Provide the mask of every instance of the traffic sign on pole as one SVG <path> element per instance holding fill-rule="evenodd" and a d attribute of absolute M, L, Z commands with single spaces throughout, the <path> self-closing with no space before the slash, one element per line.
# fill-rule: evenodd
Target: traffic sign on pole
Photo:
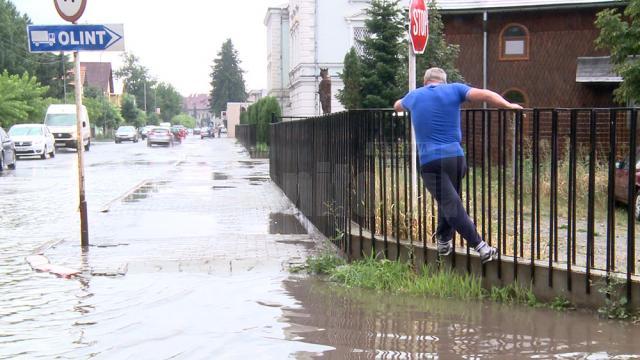
<path fill-rule="evenodd" d="M 30 52 L 49 52 L 72 51 L 124 51 L 123 24 L 115 25 L 29 25 L 27 29 Z"/>
<path fill-rule="evenodd" d="M 428 9 L 425 4 L 424 0 L 411 0 L 409 11 L 409 31 L 413 52 L 416 54 L 421 54 L 425 51 L 429 34 L 428 17 Z"/>
<path fill-rule="evenodd" d="M 54 0 L 55 7 L 59 15 L 65 20 L 74 23 L 81 17 L 86 7 L 87 0 Z"/>

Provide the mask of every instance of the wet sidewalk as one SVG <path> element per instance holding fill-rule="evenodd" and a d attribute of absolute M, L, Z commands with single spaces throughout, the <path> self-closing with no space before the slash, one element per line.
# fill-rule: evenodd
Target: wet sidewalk
<path fill-rule="evenodd" d="M 216 147 L 198 147 L 196 143 L 186 156 L 175 164 L 164 176 L 145 180 L 119 198 L 102 206 L 102 212 L 91 214 L 89 268 L 91 274 L 127 274 L 153 272 L 228 273 L 266 269 L 273 271 L 287 271 L 290 262 L 304 261 L 307 251 L 317 244 L 296 219 L 297 210 L 269 179 L 268 160 L 252 160 L 232 139 L 220 139 Z M 85 267 L 79 258 L 80 246 L 65 242 L 45 251 L 52 262 L 74 267 Z"/>

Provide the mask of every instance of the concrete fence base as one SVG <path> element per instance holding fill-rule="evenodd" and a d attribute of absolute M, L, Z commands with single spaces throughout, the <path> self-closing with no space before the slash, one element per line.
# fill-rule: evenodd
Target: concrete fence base
<path fill-rule="evenodd" d="M 525 262 L 521 260 L 514 264 L 513 258 L 503 257 L 498 261 L 490 262 L 483 267 L 478 256 L 471 250 L 468 256 L 465 248 L 457 247 L 456 252 L 444 258 L 440 266 L 447 266 L 460 273 L 472 273 L 482 277 L 483 286 L 488 289 L 494 286 L 505 286 L 517 282 L 524 286 L 531 286 L 533 292 L 539 300 L 549 302 L 560 295 L 578 307 L 597 308 L 605 305 L 606 297 L 598 290 L 606 285 L 606 272 L 591 269 L 590 279 L 591 289 L 587 290 L 587 277 L 585 269 L 573 266 L 570 273 L 567 269 L 556 266 L 550 269 L 547 264 L 540 261 L 534 262 L 533 266 L 529 261 Z M 406 261 L 412 259 L 416 269 L 420 269 L 423 264 L 437 265 L 438 259 L 436 246 L 428 244 L 426 250 L 422 244 L 400 241 L 399 252 L 395 239 L 387 238 L 388 259 Z M 373 247 L 370 232 L 363 230 L 361 235 L 357 224 L 353 224 L 351 234 L 347 241 L 347 253 L 351 260 L 371 256 Z M 640 277 L 634 276 L 632 280 L 632 296 L 630 300 L 631 307 L 640 309 Z M 384 240 L 375 236 L 375 253 L 379 258 L 384 257 Z M 620 293 L 616 296 L 624 296 L 626 292 L 626 286 L 621 286 Z M 551 273 L 551 285 L 549 281 L 549 272 Z"/>

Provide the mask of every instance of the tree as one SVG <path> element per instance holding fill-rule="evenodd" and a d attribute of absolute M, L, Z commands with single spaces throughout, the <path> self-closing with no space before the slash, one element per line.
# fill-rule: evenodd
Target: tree
<path fill-rule="evenodd" d="M 344 85 L 343 89 L 338 90 L 336 97 L 347 110 L 362 108 L 362 102 L 361 89 L 362 85 L 361 80 L 363 75 L 361 68 L 360 60 L 355 49 L 353 46 L 344 58 L 344 67 L 343 72 L 338 74 L 342 80 Z"/>
<path fill-rule="evenodd" d="M 124 94 L 121 107 L 121 114 L 123 118 L 127 124 L 133 124 L 137 121 L 139 114 L 140 110 L 136 107 L 135 102 L 135 98 L 129 94 Z"/>
<path fill-rule="evenodd" d="M 35 122 L 41 122 L 49 102 L 42 97 L 47 91 L 47 86 L 41 86 L 34 76 L 30 76 L 25 72 L 22 76 L 16 75 L 10 75 L 6 69 L 0 76 L 0 126 L 7 128 L 16 123 Z"/>
<path fill-rule="evenodd" d="M 403 67 L 401 52 L 406 48 L 401 41 L 405 31 L 403 25 L 402 13 L 399 7 L 399 0 L 372 0 L 371 5 L 367 10 L 368 19 L 364 22 L 368 35 L 364 39 L 358 41 L 363 45 L 362 68 L 369 71 L 362 71 L 362 104 L 364 108 L 377 108 L 388 107 L 403 94 L 407 86 L 400 83 L 402 78 L 400 74 Z"/>
<path fill-rule="evenodd" d="M 147 116 L 147 125 L 159 125 L 161 121 L 161 119 L 157 113 L 153 112 Z"/>
<path fill-rule="evenodd" d="M 39 82 L 48 88 L 46 96 L 62 99 L 64 94 L 63 79 L 64 69 L 72 68 L 65 56 L 50 54 L 31 54 L 27 49 L 27 25 L 32 24 L 28 16 L 20 14 L 12 3 L 6 0 L 0 0 L 0 71 L 7 70 L 10 75 L 21 75 L 27 72 L 31 75 L 35 75 Z"/>
<path fill-rule="evenodd" d="M 157 97 L 157 105 L 160 109 L 160 115 L 164 122 L 168 122 L 182 111 L 182 97 L 172 85 L 164 83 L 161 83 L 156 86 L 155 93 Z"/>
<path fill-rule="evenodd" d="M 429 37 L 424 54 L 417 56 L 416 60 L 417 80 L 418 86 L 421 86 L 424 72 L 429 68 L 434 67 L 439 67 L 446 71 L 448 82 L 460 82 L 464 80 L 455 65 L 460 50 L 458 45 L 448 44 L 445 39 L 443 30 L 444 26 L 438 9 L 434 0 L 428 3 L 429 11 Z"/>
<path fill-rule="evenodd" d="M 171 121 L 171 125 L 182 125 L 188 128 L 194 128 L 196 125 L 196 119 L 189 115 L 184 113 L 172 117 Z"/>
<path fill-rule="evenodd" d="M 83 103 L 87 108 L 89 117 L 95 126 L 102 128 L 104 135 L 107 131 L 107 129 L 114 129 L 120 125 L 124 120 L 121 114 L 118 110 L 117 107 L 110 103 L 107 97 L 99 93 L 94 97 L 86 96 L 83 101 Z"/>
<path fill-rule="evenodd" d="M 598 13 L 595 24 L 600 30 L 599 36 L 596 40 L 596 46 L 601 49 L 608 49 L 611 54 L 611 60 L 614 71 L 623 78 L 623 82 L 614 92 L 616 101 L 624 104 L 630 101 L 640 101 L 640 0 L 630 0 L 624 12 L 624 19 L 617 9 L 606 9 Z"/>
<path fill-rule="evenodd" d="M 213 114 L 217 114 L 226 109 L 227 102 L 245 102 L 247 97 L 245 83 L 243 77 L 243 70 L 239 67 L 240 62 L 237 51 L 234 48 L 231 39 L 227 39 L 223 44 L 212 67 L 211 80 L 210 106 Z"/>
<path fill-rule="evenodd" d="M 243 125 L 249 124 L 248 117 L 248 112 L 246 111 L 242 111 L 241 109 L 240 118 L 240 124 Z"/>
<path fill-rule="evenodd" d="M 113 74 L 118 78 L 124 79 L 124 91 L 129 94 L 133 95 L 135 98 L 135 103 L 140 110 L 145 110 L 149 113 L 155 111 L 155 97 L 153 91 L 157 81 L 151 79 L 148 72 L 148 69 L 140 64 L 139 58 L 130 53 L 123 53 L 123 59 L 124 65 Z"/>

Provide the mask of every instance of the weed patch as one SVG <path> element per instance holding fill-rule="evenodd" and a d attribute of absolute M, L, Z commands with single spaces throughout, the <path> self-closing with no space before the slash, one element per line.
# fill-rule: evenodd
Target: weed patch
<path fill-rule="evenodd" d="M 640 314 L 634 312 L 630 309 L 627 297 L 625 295 L 624 289 L 625 281 L 612 276 L 607 283 L 603 283 L 598 287 L 598 291 L 605 296 L 605 305 L 598 309 L 598 313 L 603 317 L 611 319 L 633 319 L 631 318 L 639 319 Z"/>

